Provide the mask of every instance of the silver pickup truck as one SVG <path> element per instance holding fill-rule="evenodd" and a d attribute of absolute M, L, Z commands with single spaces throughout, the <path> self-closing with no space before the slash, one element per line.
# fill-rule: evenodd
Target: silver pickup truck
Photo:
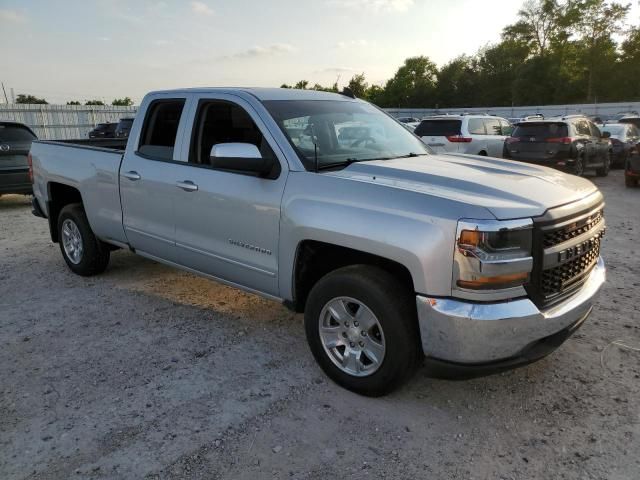
<path fill-rule="evenodd" d="M 365 395 L 382 395 L 405 381 L 426 356 L 433 374 L 472 376 L 528 363 L 549 354 L 585 321 L 606 275 L 599 248 L 605 229 L 603 196 L 590 181 L 538 166 L 497 159 L 460 155 L 438 156 L 399 123 L 374 106 L 351 95 L 282 89 L 190 89 L 150 93 L 144 98 L 125 147 L 117 141 L 34 142 L 30 154 L 34 184 L 34 214 L 48 218 L 52 241 L 59 243 L 64 260 L 73 272 L 85 276 L 105 271 L 112 250 L 119 248 L 276 300 L 303 314 L 309 348 L 326 374 L 342 386 Z"/>

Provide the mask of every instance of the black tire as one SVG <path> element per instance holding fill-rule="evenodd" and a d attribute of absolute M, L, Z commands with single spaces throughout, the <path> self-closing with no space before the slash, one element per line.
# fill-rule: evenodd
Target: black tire
<path fill-rule="evenodd" d="M 627 175 L 625 175 L 625 186 L 630 188 L 637 187 L 638 185 L 638 179 Z"/>
<path fill-rule="evenodd" d="M 486 151 L 482 151 L 477 155 L 482 156 L 486 156 L 484 157 L 488 156 L 487 152 Z"/>
<path fill-rule="evenodd" d="M 579 154 L 576 159 L 573 168 L 573 174 L 577 176 L 582 176 L 584 173 L 585 167 L 584 160 L 584 156 L 581 154 Z"/>
<path fill-rule="evenodd" d="M 601 177 L 605 177 L 609 174 L 611 166 L 611 154 L 609 151 L 604 158 L 604 163 L 603 167 L 599 168 L 596 169 L 596 172 L 597 176 Z"/>
<path fill-rule="evenodd" d="M 68 266 L 74 273 L 84 276 L 91 276 L 104 272 L 108 265 L 110 257 L 110 250 L 107 245 L 98 239 L 94 234 L 90 226 L 84 210 L 81 204 L 71 204 L 64 207 L 59 214 L 57 226 L 60 249 L 63 257 Z M 76 226 L 80 236 L 81 240 L 82 251 L 79 255 L 78 261 L 74 261 L 70 256 L 65 249 L 63 226 L 67 220 Z"/>
<path fill-rule="evenodd" d="M 418 326 L 415 298 L 414 294 L 395 277 L 381 268 L 365 265 L 353 265 L 333 271 L 318 281 L 309 294 L 305 310 L 305 327 L 308 344 L 316 360 L 325 373 L 338 384 L 347 389 L 366 396 L 379 396 L 389 393 L 410 378 L 423 357 Z M 320 335 L 321 316 L 325 305 L 339 297 L 350 297 L 365 305 L 377 319 L 383 334 L 385 350 L 382 360 L 376 370 L 366 376 L 358 376 L 347 373 L 337 366 L 324 348 Z"/>

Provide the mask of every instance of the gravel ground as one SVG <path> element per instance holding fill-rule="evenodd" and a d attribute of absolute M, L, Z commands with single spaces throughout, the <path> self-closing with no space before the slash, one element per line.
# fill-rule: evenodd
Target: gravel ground
<path fill-rule="evenodd" d="M 159 479 L 351 478 L 526 479 L 640 479 L 640 311 L 637 300 L 640 289 L 640 189 L 624 189 L 621 171 L 615 171 L 606 179 L 593 179 L 606 194 L 608 231 L 603 251 L 608 267 L 608 281 L 595 311 L 583 328 L 555 353 L 534 365 L 498 375 L 461 382 L 429 379 L 423 370 L 402 390 L 381 399 L 364 398 L 343 390 L 326 379 L 314 362 L 306 346 L 301 317 L 276 304 L 155 263 L 122 251 L 115 252 L 106 274 L 88 279 L 73 275 L 66 267 L 57 248 L 49 240 L 46 221 L 33 217 L 26 197 L 6 196 L 0 199 L 0 479 L 138 478 Z"/>

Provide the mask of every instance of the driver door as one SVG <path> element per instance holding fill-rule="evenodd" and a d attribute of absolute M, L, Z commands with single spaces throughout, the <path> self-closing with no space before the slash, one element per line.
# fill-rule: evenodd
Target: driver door
<path fill-rule="evenodd" d="M 287 164 L 268 130 L 251 105 L 235 96 L 220 94 L 208 94 L 196 97 L 197 107 L 192 110 L 190 119 L 191 131 L 185 138 L 191 138 L 191 143 L 184 141 L 176 180 L 187 187 L 176 191 L 175 202 L 175 230 L 177 254 L 181 265 L 232 284 L 278 297 L 278 250 L 281 201 L 288 171 Z M 263 157 L 273 155 L 279 167 L 277 178 L 264 178 L 230 169 L 224 170 L 213 167 L 210 162 L 211 147 L 223 143 L 250 143 L 258 147 Z"/>

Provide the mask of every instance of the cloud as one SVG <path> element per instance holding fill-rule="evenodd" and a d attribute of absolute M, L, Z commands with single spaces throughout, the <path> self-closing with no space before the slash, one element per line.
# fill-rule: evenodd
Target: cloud
<path fill-rule="evenodd" d="M 361 10 L 366 10 L 374 12 L 404 12 L 410 9 L 414 4 L 416 0 L 328 0 L 329 4 L 333 6 Z"/>
<path fill-rule="evenodd" d="M 215 14 L 214 10 L 205 3 L 200 1 L 192 1 L 190 4 L 192 12 L 193 12 L 200 15 L 204 15 L 211 16 Z"/>
<path fill-rule="evenodd" d="M 15 10 L 5 9 L 0 9 L 0 22 L 4 22 L 21 23 L 25 22 L 27 20 L 26 16 L 22 13 Z"/>
<path fill-rule="evenodd" d="M 270 57 L 296 52 L 296 48 L 291 45 L 282 43 L 279 43 L 266 46 L 255 46 L 234 54 L 223 57 L 226 59 L 242 59 L 247 58 Z"/>
<path fill-rule="evenodd" d="M 355 40 L 341 41 L 336 44 L 336 47 L 342 49 L 356 47 L 364 48 L 369 46 L 370 44 L 367 40 L 363 39 L 357 39 Z"/>

